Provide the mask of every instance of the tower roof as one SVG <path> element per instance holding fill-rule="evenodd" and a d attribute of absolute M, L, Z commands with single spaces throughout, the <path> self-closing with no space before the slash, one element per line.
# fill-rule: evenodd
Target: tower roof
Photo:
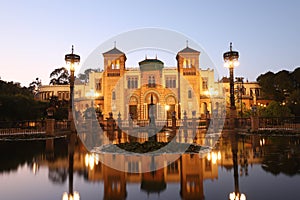
<path fill-rule="evenodd" d="M 200 52 L 191 48 L 187 46 L 187 47 L 178 52 L 179 53 L 200 53 Z"/>
<path fill-rule="evenodd" d="M 103 55 L 109 55 L 113 54 L 118 55 L 126 55 L 124 53 L 115 47 L 114 48 L 108 51 L 103 53 Z"/>

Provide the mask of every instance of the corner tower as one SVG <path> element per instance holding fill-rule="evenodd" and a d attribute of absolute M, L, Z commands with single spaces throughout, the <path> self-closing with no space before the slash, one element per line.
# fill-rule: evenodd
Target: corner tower
<path fill-rule="evenodd" d="M 114 48 L 104 53 L 103 52 L 104 62 L 104 70 L 103 79 L 105 87 L 103 88 L 104 104 L 103 112 L 106 118 L 107 117 L 108 117 L 110 112 L 114 113 L 114 116 L 117 112 L 118 108 L 117 106 L 122 106 L 117 104 L 120 104 L 120 102 L 124 102 L 124 97 L 119 94 L 123 94 L 123 91 L 119 91 L 124 88 L 122 81 L 118 81 L 123 77 L 125 73 L 126 68 L 125 70 L 126 54 L 121 51 L 114 46 Z"/>
<path fill-rule="evenodd" d="M 200 109 L 200 105 L 194 105 L 194 102 L 198 102 L 200 104 L 200 79 L 199 60 L 200 52 L 189 47 L 187 41 L 187 46 L 183 49 L 177 53 L 176 59 L 177 61 L 178 81 L 179 85 L 178 90 L 179 103 L 180 107 L 180 112 L 182 111 L 187 113 L 188 117 L 192 117 L 192 112 L 199 116 Z M 183 113 L 180 113 L 181 117 Z"/>

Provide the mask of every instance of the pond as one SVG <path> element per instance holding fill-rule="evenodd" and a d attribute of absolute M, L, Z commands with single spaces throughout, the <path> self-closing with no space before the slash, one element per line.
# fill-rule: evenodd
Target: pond
<path fill-rule="evenodd" d="M 175 158 L 172 162 L 165 160 L 165 166 L 154 171 L 140 172 L 141 164 L 134 154 L 130 159 L 123 155 L 117 154 L 100 154 L 94 155 L 87 151 L 81 141 L 77 137 L 74 148 L 69 147 L 69 140 L 64 138 L 38 141 L 0 141 L 0 198 L 12 200 L 33 200 L 37 199 L 50 200 L 63 199 L 69 193 L 83 200 L 108 199 L 201 199 L 209 200 L 229 199 L 230 193 L 238 192 L 248 199 L 264 200 L 269 199 L 300 199 L 299 185 L 300 181 L 300 137 L 294 136 L 268 136 L 228 134 L 223 133 L 212 151 L 201 154 L 184 154 Z M 99 161 L 99 157 L 115 162 L 129 170 L 120 171 L 112 168 Z"/>

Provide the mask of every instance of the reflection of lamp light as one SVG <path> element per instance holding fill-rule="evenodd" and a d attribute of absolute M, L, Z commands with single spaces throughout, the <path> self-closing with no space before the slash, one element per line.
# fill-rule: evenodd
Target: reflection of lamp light
<path fill-rule="evenodd" d="M 245 194 L 241 193 L 237 193 L 233 192 L 229 194 L 229 200 L 246 200 L 246 198 Z"/>
<path fill-rule="evenodd" d="M 63 193 L 62 200 L 80 200 L 80 196 L 78 192 L 74 191 L 76 192 L 73 192 L 73 194 L 69 194 L 66 192 Z"/>
<path fill-rule="evenodd" d="M 64 192 L 62 196 L 62 200 L 80 200 L 80 196 L 78 192 L 73 190 L 73 180 L 74 162 L 74 153 L 75 145 L 76 135 L 75 133 L 71 133 L 73 134 L 69 135 L 68 149 L 69 165 L 68 173 L 69 179 L 69 189 L 68 193 L 66 192 Z"/>
<path fill-rule="evenodd" d="M 229 200 L 246 200 L 246 198 L 245 194 L 241 193 L 240 192 L 239 187 L 239 183 L 238 166 L 238 143 L 236 135 L 235 134 L 231 141 L 232 143 L 232 157 L 233 161 L 234 177 L 234 181 L 235 191 L 230 193 L 229 196 Z"/>
<path fill-rule="evenodd" d="M 85 157 L 85 165 L 87 168 L 88 166 L 90 170 L 93 170 L 95 165 L 98 165 L 99 161 L 99 155 L 97 154 L 86 154 Z"/>
<path fill-rule="evenodd" d="M 263 138 L 264 139 L 260 139 L 260 146 L 264 146 L 265 144 L 265 139 Z"/>
<path fill-rule="evenodd" d="M 35 175 L 39 169 L 39 166 L 37 162 L 33 162 L 32 165 L 32 171 Z"/>
<path fill-rule="evenodd" d="M 218 160 L 221 160 L 221 154 L 219 150 L 218 153 L 214 152 L 211 152 L 207 154 L 207 159 L 208 161 L 212 161 L 212 164 L 216 164 Z"/>

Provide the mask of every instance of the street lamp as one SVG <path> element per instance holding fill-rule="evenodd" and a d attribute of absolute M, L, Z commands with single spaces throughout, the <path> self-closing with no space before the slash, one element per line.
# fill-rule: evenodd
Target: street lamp
<path fill-rule="evenodd" d="M 74 53 L 74 47 L 72 44 L 72 50 L 71 54 L 66 54 L 65 57 L 66 64 L 69 66 L 70 72 L 70 94 L 69 109 L 68 118 L 70 122 L 71 120 L 71 131 L 74 131 L 75 129 L 73 120 L 72 109 L 74 97 L 74 82 L 75 78 L 74 75 L 75 69 L 75 65 L 78 65 L 80 61 L 80 56 L 75 54 Z"/>
<path fill-rule="evenodd" d="M 233 72 L 234 68 L 235 67 L 239 66 L 239 60 L 238 62 L 239 54 L 237 51 L 232 51 L 232 43 L 230 43 L 230 51 L 224 53 L 223 56 L 225 62 L 224 65 L 227 68 L 229 68 L 230 76 L 230 108 L 231 110 L 235 110 L 236 109 L 235 105 L 234 94 L 234 76 Z"/>

